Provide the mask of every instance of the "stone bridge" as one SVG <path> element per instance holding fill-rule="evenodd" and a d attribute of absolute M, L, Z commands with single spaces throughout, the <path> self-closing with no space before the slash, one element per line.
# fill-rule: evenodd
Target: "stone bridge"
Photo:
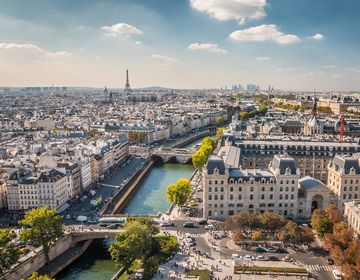
<path fill-rule="evenodd" d="M 192 159 L 192 155 L 197 151 L 195 149 L 191 149 L 171 148 L 166 148 L 162 147 L 164 148 L 159 148 L 155 150 L 152 154 L 151 158 L 154 162 L 169 163 L 167 162 L 187 163 L 191 163 Z"/>
<path fill-rule="evenodd" d="M 101 239 L 114 238 L 116 234 L 123 230 L 116 229 L 98 228 L 100 229 L 94 228 L 85 228 L 81 230 L 77 229 L 73 231 L 69 230 L 66 231 L 66 235 L 72 236 L 71 237 L 73 245 L 74 244 L 83 241 L 97 239 Z"/>

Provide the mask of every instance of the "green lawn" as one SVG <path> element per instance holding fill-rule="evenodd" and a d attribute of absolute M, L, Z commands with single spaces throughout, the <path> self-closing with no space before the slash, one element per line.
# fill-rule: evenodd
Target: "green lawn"
<path fill-rule="evenodd" d="M 210 278 L 210 271 L 208 270 L 191 269 L 190 269 L 187 273 L 188 276 L 199 276 L 200 280 L 209 280 Z"/>

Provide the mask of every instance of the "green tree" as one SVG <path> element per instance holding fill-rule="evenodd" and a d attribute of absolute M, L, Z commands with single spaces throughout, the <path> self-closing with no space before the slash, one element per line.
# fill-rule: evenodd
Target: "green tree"
<path fill-rule="evenodd" d="M 249 117 L 249 113 L 247 112 L 240 112 L 239 115 L 242 120 L 248 119 Z"/>
<path fill-rule="evenodd" d="M 63 236 L 64 230 L 63 224 L 60 223 L 62 216 L 56 214 L 56 210 L 44 207 L 42 208 L 35 208 L 25 213 L 25 218 L 18 223 L 26 227 L 26 228 L 20 232 L 20 235 L 22 240 L 31 244 L 36 247 L 43 246 L 46 258 L 47 263 L 49 263 L 49 255 L 48 255 L 50 247 L 57 239 Z"/>
<path fill-rule="evenodd" d="M 201 173 L 202 168 L 206 162 L 207 160 L 207 158 L 204 152 L 199 149 L 199 150 L 195 152 L 192 156 L 192 162 L 195 168 L 198 168 L 200 171 Z"/>
<path fill-rule="evenodd" d="M 166 193 L 167 200 L 181 207 L 186 201 L 188 198 L 191 192 L 191 183 L 189 180 L 184 178 L 180 178 L 178 181 L 172 184 L 168 185 Z"/>
<path fill-rule="evenodd" d="M 25 279 L 28 280 L 55 280 L 55 278 L 52 278 L 47 275 L 40 275 L 36 272 L 34 272 L 27 278 Z"/>
<path fill-rule="evenodd" d="M 202 142 L 202 146 L 205 145 L 203 146 L 208 146 L 212 147 L 212 151 L 213 150 L 216 148 L 216 144 L 213 138 L 209 137 L 204 137 L 206 138 L 203 138 Z"/>
<path fill-rule="evenodd" d="M 323 238 L 325 234 L 330 233 L 332 232 L 333 224 L 326 216 L 321 219 L 320 219 L 318 224 L 317 225 L 315 229 L 320 238 Z"/>
<path fill-rule="evenodd" d="M 258 110 L 260 114 L 265 114 L 266 113 L 268 108 L 267 107 L 267 106 L 263 104 L 261 105 L 260 105 Z"/>
<path fill-rule="evenodd" d="M 284 229 L 289 240 L 294 241 L 298 241 L 300 238 L 301 230 L 298 225 L 294 222 L 292 221 L 288 221 L 285 226 Z"/>
<path fill-rule="evenodd" d="M 221 138 L 224 132 L 224 128 L 218 128 L 216 134 L 216 142 L 218 142 Z"/>
<path fill-rule="evenodd" d="M 144 275 L 144 279 L 150 279 L 157 273 L 159 266 L 159 261 L 157 257 L 156 256 L 152 256 L 148 258 L 143 262 Z"/>
<path fill-rule="evenodd" d="M 217 126 L 221 127 L 224 126 L 224 121 L 223 117 L 219 116 L 217 116 L 216 118 L 215 116 L 215 121 Z"/>
<path fill-rule="evenodd" d="M 278 215 L 273 212 L 266 211 L 259 216 L 262 227 L 263 228 L 273 234 L 277 231 L 281 229 L 285 224 L 285 220 L 282 216 Z"/>
<path fill-rule="evenodd" d="M 170 236 L 156 236 L 155 238 L 158 248 L 160 254 L 166 258 L 177 252 L 179 248 L 179 245 L 177 241 L 176 237 Z"/>
<path fill-rule="evenodd" d="M 11 266 L 17 262 L 19 258 L 19 254 L 15 245 L 12 241 L 13 238 L 9 230 L 5 229 L 0 229 L 0 276 L 4 274 Z"/>
<path fill-rule="evenodd" d="M 148 257 L 151 252 L 153 244 L 153 235 L 148 227 L 138 222 L 132 222 L 125 227 L 124 231 L 117 233 L 114 243 L 112 243 L 109 249 L 112 258 L 116 263 L 118 267 L 123 267 L 129 275 L 129 270 L 131 266 L 135 259 L 140 259 L 144 260 Z"/>
<path fill-rule="evenodd" d="M 212 153 L 213 149 L 213 147 L 211 145 L 207 144 L 206 145 L 202 144 L 199 150 L 199 151 L 204 153 L 207 159 Z"/>
<path fill-rule="evenodd" d="M 136 222 L 147 227 L 153 235 L 155 235 L 159 233 L 159 228 L 158 226 L 152 218 L 148 217 L 128 217 L 126 220 L 126 226 L 132 223 Z"/>

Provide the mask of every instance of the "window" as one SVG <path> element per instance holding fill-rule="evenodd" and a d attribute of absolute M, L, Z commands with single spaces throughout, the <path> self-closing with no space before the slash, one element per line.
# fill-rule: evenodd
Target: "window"
<path fill-rule="evenodd" d="M 263 200 L 265 199 L 265 195 L 263 193 L 261 196 L 262 201 Z"/>
<path fill-rule="evenodd" d="M 223 200 L 224 198 L 223 194 L 222 196 L 221 194 L 220 199 Z"/>
<path fill-rule="evenodd" d="M 295 191 L 295 188 L 293 187 L 292 186 L 291 191 Z"/>
<path fill-rule="evenodd" d="M 218 200 L 218 196 L 216 194 L 214 197 L 215 200 Z"/>
<path fill-rule="evenodd" d="M 262 187 L 262 191 L 264 192 L 265 191 L 265 187 Z"/>
<path fill-rule="evenodd" d="M 239 201 L 240 200 L 242 199 L 242 195 L 240 193 L 238 196 Z"/>
<path fill-rule="evenodd" d="M 209 184 L 211 185 L 212 184 L 212 180 L 209 180 Z"/>
<path fill-rule="evenodd" d="M 209 187 L 209 192 L 212 192 L 212 187 Z"/>
<path fill-rule="evenodd" d="M 280 187 L 280 192 L 284 191 L 283 190 L 283 187 Z"/>
<path fill-rule="evenodd" d="M 233 187 L 230 187 L 230 192 L 233 192 Z"/>
<path fill-rule="evenodd" d="M 294 195 L 292 193 L 291 195 L 291 199 L 294 199 Z"/>
<path fill-rule="evenodd" d="M 283 198 L 281 194 L 279 196 L 280 201 L 281 199 L 282 201 L 282 197 Z"/>
<path fill-rule="evenodd" d="M 239 192 L 243 191 L 242 190 L 242 187 L 239 187 Z"/>
<path fill-rule="evenodd" d="M 250 195 L 250 200 L 253 200 L 253 195 Z"/>
<path fill-rule="evenodd" d="M 289 180 L 286 180 L 286 184 L 289 184 Z"/>
<path fill-rule="evenodd" d="M 230 200 L 233 200 L 233 195 L 231 193 L 230 198 Z"/>
<path fill-rule="evenodd" d="M 254 208 L 254 206 L 250 204 L 249 206 L 249 210 L 250 209 Z"/>
<path fill-rule="evenodd" d="M 250 191 L 253 192 L 254 190 L 254 188 L 252 187 L 250 187 Z"/>
<path fill-rule="evenodd" d="M 208 216 L 212 216 L 212 211 L 208 211 Z"/>
<path fill-rule="evenodd" d="M 289 199 L 288 198 L 288 194 L 285 195 L 285 200 Z"/>
<path fill-rule="evenodd" d="M 289 189 L 290 188 L 286 187 L 286 191 L 289 191 Z"/>
<path fill-rule="evenodd" d="M 345 185 L 344 190 L 345 191 L 347 191 L 347 187 Z"/>
<path fill-rule="evenodd" d="M 292 180 L 292 184 L 295 184 L 295 180 Z"/>
<path fill-rule="evenodd" d="M 272 200 L 273 199 L 273 195 L 271 193 L 270 195 L 270 199 Z"/>
<path fill-rule="evenodd" d="M 218 183 L 217 179 L 216 181 L 215 179 L 215 185 L 219 184 Z"/>
<path fill-rule="evenodd" d="M 225 181 L 221 180 L 221 184 L 224 184 L 224 182 Z"/>
<path fill-rule="evenodd" d="M 212 200 L 212 195 L 209 195 L 208 198 L 210 200 Z"/>
<path fill-rule="evenodd" d="M 280 184 L 283 184 L 283 180 L 280 180 Z"/>
<path fill-rule="evenodd" d="M 270 191 L 272 192 L 273 191 L 273 187 L 270 187 Z"/>
<path fill-rule="evenodd" d="M 216 186 L 215 188 L 215 192 L 218 192 L 218 188 Z"/>
<path fill-rule="evenodd" d="M 222 191 L 220 192 L 224 192 L 224 188 L 222 186 L 220 190 Z"/>

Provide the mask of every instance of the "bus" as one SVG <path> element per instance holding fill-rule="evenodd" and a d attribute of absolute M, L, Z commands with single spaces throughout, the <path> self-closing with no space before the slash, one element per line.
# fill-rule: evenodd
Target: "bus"
<path fill-rule="evenodd" d="M 122 217 L 101 217 L 99 220 L 99 225 L 102 226 L 107 226 L 111 224 L 114 224 L 120 226 L 124 225 L 126 221 L 126 219 Z"/>

